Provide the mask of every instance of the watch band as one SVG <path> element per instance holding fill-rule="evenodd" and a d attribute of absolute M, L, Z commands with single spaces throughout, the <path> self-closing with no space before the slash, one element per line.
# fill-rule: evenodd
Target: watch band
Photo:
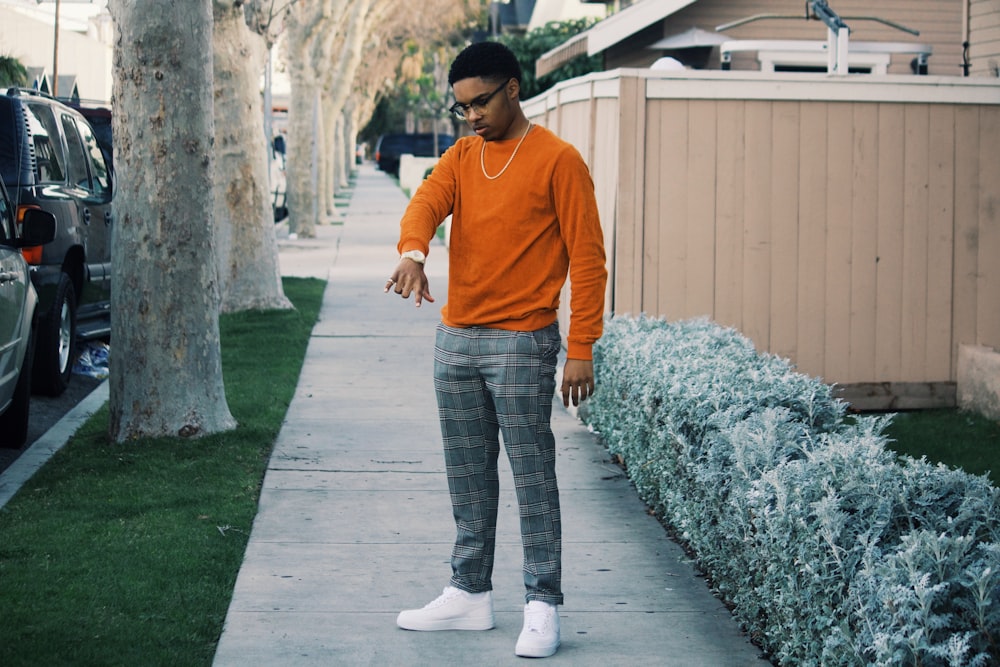
<path fill-rule="evenodd" d="M 411 250 L 402 253 L 400 257 L 401 259 L 405 258 L 410 259 L 419 264 L 424 264 L 426 259 L 424 253 L 418 250 Z"/>

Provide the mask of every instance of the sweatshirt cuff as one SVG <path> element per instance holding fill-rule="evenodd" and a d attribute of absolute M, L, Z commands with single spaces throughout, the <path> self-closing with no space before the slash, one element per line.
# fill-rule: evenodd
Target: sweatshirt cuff
<path fill-rule="evenodd" d="M 567 345 L 567 359 L 571 359 L 588 361 L 592 360 L 592 343 L 582 343 L 569 341 Z"/>

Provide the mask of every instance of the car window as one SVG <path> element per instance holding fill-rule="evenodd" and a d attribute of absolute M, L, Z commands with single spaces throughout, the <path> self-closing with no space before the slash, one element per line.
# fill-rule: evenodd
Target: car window
<path fill-rule="evenodd" d="M 34 105 L 28 104 L 28 122 L 30 127 L 35 154 L 36 166 L 36 176 L 40 182 L 65 182 L 65 174 L 59 142 L 59 136 L 55 119 L 50 108 L 44 105 Z"/>
<path fill-rule="evenodd" d="M 93 192 L 98 195 L 106 195 L 110 188 L 107 165 L 105 161 L 103 152 L 90 126 L 85 122 L 76 120 L 87 155 L 93 181 Z"/>
<path fill-rule="evenodd" d="M 13 214 L 7 197 L 0 193 L 0 244 L 8 244 L 15 238 L 13 226 Z"/>
<path fill-rule="evenodd" d="M 67 114 L 61 114 L 61 120 L 67 144 L 67 162 L 68 182 L 91 192 L 91 186 L 87 163 L 88 159 L 84 152 L 83 145 L 80 138 L 74 118 Z"/>
<path fill-rule="evenodd" d="M 30 164 L 31 160 L 27 144 L 21 141 L 21 136 L 19 119 L 24 116 L 21 107 L 16 107 L 9 97 L 0 96 L 0 177 L 11 189 L 19 187 L 23 178 L 27 177 L 25 165 Z"/>

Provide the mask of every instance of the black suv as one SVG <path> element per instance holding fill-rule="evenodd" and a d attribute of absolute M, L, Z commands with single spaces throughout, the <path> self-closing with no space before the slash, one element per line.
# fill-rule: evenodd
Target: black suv
<path fill-rule="evenodd" d="M 434 151 L 435 134 L 431 133 L 393 133 L 380 136 L 375 146 L 375 158 L 380 170 L 395 175 L 399 173 L 400 156 L 404 154 L 411 154 L 418 157 L 438 157 L 454 144 L 454 136 L 447 134 L 437 134 L 437 152 Z"/>
<path fill-rule="evenodd" d="M 98 143 L 93 128 L 79 112 L 54 99 L 30 90 L 10 89 L 0 95 L 0 171 L 20 220 L 28 209 L 37 208 L 55 215 L 57 226 L 55 240 L 47 245 L 22 250 L 31 267 L 31 280 L 38 294 L 36 351 L 34 359 L 33 385 L 36 392 L 56 396 L 63 392 L 70 378 L 76 339 L 104 338 L 110 335 L 110 297 L 112 198 L 112 173 Z"/>

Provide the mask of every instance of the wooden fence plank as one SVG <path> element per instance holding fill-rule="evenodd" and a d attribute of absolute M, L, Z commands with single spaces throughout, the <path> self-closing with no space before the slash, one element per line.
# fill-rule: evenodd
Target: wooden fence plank
<path fill-rule="evenodd" d="M 702 316 L 714 317 L 716 282 L 716 261 L 715 254 L 716 232 L 716 204 L 717 106 L 713 101 L 693 100 L 689 104 L 688 125 L 687 181 L 690 187 L 687 203 L 687 243 L 686 298 L 683 315 L 687 318 Z"/>
<path fill-rule="evenodd" d="M 954 184 L 955 162 L 954 129 L 955 119 L 954 106 L 931 105 L 929 109 L 928 212 L 927 292 L 927 336 L 925 352 L 926 368 L 923 379 L 933 381 L 947 381 L 951 378 L 952 358 L 952 330 L 953 294 L 951 288 L 954 257 Z"/>
<path fill-rule="evenodd" d="M 849 377 L 856 382 L 873 382 L 877 380 L 875 373 L 875 356 L 877 271 L 878 181 L 873 176 L 878 170 L 878 108 L 870 104 L 854 104 L 853 109 L 853 140 L 851 262 L 850 323 L 849 334 L 850 346 Z"/>
<path fill-rule="evenodd" d="M 609 276 L 616 276 L 617 251 L 616 244 L 616 189 L 619 175 L 620 153 L 617 141 L 619 135 L 618 130 L 620 101 L 616 99 L 602 98 L 595 101 L 595 128 L 597 128 L 594 155 L 590 168 L 595 187 L 595 191 L 604 235 L 605 249 Z M 606 290 L 606 312 L 613 312 L 615 279 L 608 278 Z M 562 321 L 569 321 L 564 316 Z"/>
<path fill-rule="evenodd" d="M 616 243 L 617 250 L 613 312 L 638 316 L 642 310 L 642 256 L 643 222 L 641 218 L 644 191 L 641 171 L 645 142 L 639 140 L 644 132 L 645 100 L 644 92 L 640 90 L 640 81 L 634 77 L 622 77 L 620 84 L 620 99 L 618 136 L 621 158 L 616 196 Z"/>
<path fill-rule="evenodd" d="M 825 295 L 826 261 L 827 167 L 827 104 L 803 102 L 801 108 L 800 142 L 799 223 L 799 253 L 797 309 L 797 364 L 804 373 L 821 376 L 824 369 L 823 357 L 825 346 L 824 303 Z"/>
<path fill-rule="evenodd" d="M 929 112 L 926 105 L 907 105 L 904 111 L 904 175 L 902 296 L 901 379 L 908 382 L 924 379 L 926 371 L 927 307 L 928 218 L 929 156 Z"/>
<path fill-rule="evenodd" d="M 799 243 L 800 135 L 800 104 L 796 102 L 776 102 L 772 116 L 771 207 L 772 220 L 771 243 L 771 320 L 769 328 L 769 350 L 785 358 L 797 358 L 797 288 L 799 265 L 798 247 Z"/>
<path fill-rule="evenodd" d="M 878 197 L 876 327 L 875 349 L 876 375 L 881 381 L 892 382 L 901 380 L 902 300 L 902 273 L 903 205 L 904 198 L 903 185 L 903 104 L 880 104 L 878 131 Z"/>
<path fill-rule="evenodd" d="M 953 302 L 952 325 L 953 348 L 950 354 L 952 362 L 950 377 L 957 378 L 958 345 L 977 345 L 977 284 L 979 249 L 979 216 L 980 112 L 978 107 L 960 106 L 955 109 L 955 153 L 954 190 L 955 194 L 954 221 L 954 255 L 952 285 Z"/>
<path fill-rule="evenodd" d="M 688 220 L 688 199 L 691 188 L 690 176 L 687 171 L 689 108 L 688 100 L 666 101 L 658 100 L 650 104 L 662 109 L 662 127 L 660 144 L 662 157 L 660 162 L 658 222 L 660 229 L 659 254 L 661 258 L 659 276 L 658 313 L 672 320 L 685 318 L 685 297 L 689 258 L 687 244 Z"/>
<path fill-rule="evenodd" d="M 745 103 L 737 100 L 720 101 L 717 122 L 717 142 L 716 146 L 717 162 L 716 219 L 716 285 L 714 319 L 721 324 L 741 328 L 743 263 L 742 246 L 745 150 L 744 145 Z"/>
<path fill-rule="evenodd" d="M 772 206 L 771 202 L 772 124 L 772 110 L 774 103 L 769 101 L 749 101 L 745 106 L 744 218 L 742 238 L 743 251 L 741 330 L 762 350 L 768 349 L 770 336 L 770 287 Z"/>
<path fill-rule="evenodd" d="M 663 195 L 662 166 L 668 160 L 663 157 L 663 146 L 665 116 L 663 112 L 664 102 L 657 100 L 648 100 L 646 104 L 645 120 L 646 136 L 650 150 L 645 151 L 645 162 L 642 168 L 642 183 L 645 191 L 643 203 L 642 272 L 642 311 L 651 314 L 665 314 L 661 306 L 660 291 L 661 287 L 661 266 L 664 270 L 669 262 L 662 254 L 661 239 L 664 227 L 669 223 L 664 216 L 665 212 L 660 204 Z"/>
<path fill-rule="evenodd" d="M 853 116 L 851 103 L 835 103 L 828 106 L 826 127 L 827 155 L 825 249 L 824 321 L 823 376 L 828 382 L 839 382 L 849 378 L 851 307 L 852 190 L 853 178 Z"/>
<path fill-rule="evenodd" d="M 980 124 L 982 136 L 995 138 L 993 142 L 980 141 L 980 181 L 981 187 L 979 197 L 979 245 L 977 295 L 977 340 L 978 344 L 1000 349 L 1000 260 L 1000 195 L 996 189 L 1000 181 L 1000 142 L 995 140 L 1000 134 L 1000 107 L 982 108 Z"/>

